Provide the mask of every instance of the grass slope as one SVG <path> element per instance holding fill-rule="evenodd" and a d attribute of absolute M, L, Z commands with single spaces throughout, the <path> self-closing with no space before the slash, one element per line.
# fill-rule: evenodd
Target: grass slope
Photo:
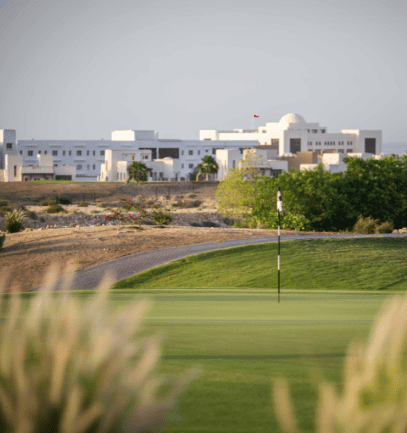
<path fill-rule="evenodd" d="M 383 290 L 407 290 L 407 238 L 395 238 L 377 237 L 378 238 L 319 239 L 281 242 L 280 252 L 281 262 L 281 290 L 368 290 L 372 291 Z M 211 288 L 234 288 L 277 289 L 277 243 L 268 243 L 213 251 L 181 259 L 122 280 L 114 285 L 114 289 Z"/>

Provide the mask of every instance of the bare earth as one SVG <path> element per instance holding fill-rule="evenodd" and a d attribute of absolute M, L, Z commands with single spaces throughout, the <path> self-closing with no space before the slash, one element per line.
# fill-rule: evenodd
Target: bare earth
<path fill-rule="evenodd" d="M 238 239 L 277 236 L 277 230 L 236 229 L 232 228 L 206 228 L 187 226 L 171 226 L 164 228 L 149 226 L 144 226 L 142 231 L 131 229 L 121 226 L 80 227 L 76 228 L 62 228 L 7 234 L 3 249 L 0 253 L 0 276 L 9 275 L 5 291 L 25 291 L 44 284 L 49 267 L 53 263 L 58 264 L 60 270 L 59 277 L 67 275 L 69 266 L 75 266 L 78 271 L 127 255 L 164 248 Z M 24 189 L 24 194 L 33 197 L 40 194 L 40 186 L 44 187 L 49 185 L 37 185 L 29 183 L 16 183 L 5 184 L 9 190 L 6 198 L 11 206 L 23 202 L 19 200 L 10 200 L 13 196 L 17 198 L 18 189 Z M 209 190 L 206 186 L 204 190 L 196 195 L 205 202 L 213 203 L 216 187 Z M 329 233 L 300 232 L 281 230 L 281 236 L 297 234 L 312 235 L 328 234 Z M 106 195 L 103 199 L 107 201 L 113 200 L 114 191 L 109 191 L 110 197 Z M 74 184 L 62 185 L 73 189 Z M 28 191 L 30 186 L 34 187 L 35 191 Z M 105 195 L 106 191 L 108 185 L 103 185 Z M 133 193 L 129 191 L 128 198 L 132 197 Z M 52 193 L 58 187 L 54 184 Z M 123 184 L 116 185 L 122 190 Z M 120 191 L 120 196 L 125 196 L 124 192 Z"/>

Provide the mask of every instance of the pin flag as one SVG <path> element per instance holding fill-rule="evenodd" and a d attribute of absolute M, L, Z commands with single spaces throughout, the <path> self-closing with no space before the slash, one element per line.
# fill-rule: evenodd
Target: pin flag
<path fill-rule="evenodd" d="M 283 210 L 282 196 L 281 195 L 280 188 L 278 187 L 277 197 L 277 201 L 278 221 L 278 304 L 280 301 L 280 214 Z"/>

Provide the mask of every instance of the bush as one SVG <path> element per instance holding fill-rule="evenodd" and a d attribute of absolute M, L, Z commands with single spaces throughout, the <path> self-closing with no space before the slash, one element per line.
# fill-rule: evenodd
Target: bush
<path fill-rule="evenodd" d="M 393 223 L 389 222 L 384 222 L 376 228 L 376 232 L 377 234 L 388 233 L 392 233 L 394 229 L 394 227 Z"/>
<path fill-rule="evenodd" d="M 99 203 L 95 206 L 102 208 L 105 206 L 101 203 Z"/>
<path fill-rule="evenodd" d="M 47 199 L 46 199 L 42 201 L 41 201 L 40 205 L 43 206 L 47 206 L 55 204 L 57 204 L 57 201 L 60 201 L 54 198 L 49 198 Z"/>
<path fill-rule="evenodd" d="M 65 198 L 61 197 L 59 200 L 60 204 L 66 205 L 70 205 L 71 203 L 70 199 L 69 198 Z"/>
<path fill-rule="evenodd" d="M 151 214 L 152 220 L 153 218 L 153 223 L 157 225 L 167 225 L 171 223 L 174 219 L 170 214 L 165 212 L 161 210 L 157 211 L 153 210 Z"/>
<path fill-rule="evenodd" d="M 48 274 L 46 288 L 36 293 L 26 309 L 24 300 L 19 295 L 11 295 L 6 317 L 0 323 L 0 350 L 2 357 L 2 367 L 0 371 L 1 394 L 0 417 L 0 432 L 69 432 L 88 433 L 102 431 L 106 433 L 121 432 L 125 433 L 158 431 L 171 415 L 181 394 L 199 374 L 195 368 L 184 376 L 158 377 L 155 373 L 160 356 L 160 336 L 149 337 L 141 334 L 143 321 L 150 306 L 146 299 L 134 302 L 114 312 L 109 308 L 110 289 L 115 281 L 109 276 L 105 276 L 96 295 L 85 303 L 78 300 L 69 290 L 55 297 L 53 291 L 57 268 L 53 265 Z M 5 287 L 0 287 L 1 292 L 6 292 Z"/>
<path fill-rule="evenodd" d="M 198 223 L 192 222 L 194 223 L 190 223 L 191 226 L 196 227 L 202 227 L 202 225 Z"/>
<path fill-rule="evenodd" d="M 60 205 L 54 204 L 52 205 L 50 205 L 47 209 L 47 213 L 58 213 L 64 210 Z"/>
<path fill-rule="evenodd" d="M 88 205 L 88 203 L 82 201 L 82 203 L 81 201 L 78 205 L 78 207 L 87 207 Z"/>
<path fill-rule="evenodd" d="M 0 236 L 0 250 L 1 252 L 5 239 L 5 234 L 4 234 Z"/>
<path fill-rule="evenodd" d="M 192 193 L 188 194 L 185 196 L 188 198 L 193 198 L 197 197 L 197 195 Z"/>
<path fill-rule="evenodd" d="M 249 228 L 248 224 L 245 222 L 241 221 L 237 221 L 233 224 L 233 228 Z"/>
<path fill-rule="evenodd" d="M 14 210 L 10 212 L 9 212 L 5 215 L 6 219 L 6 230 L 10 233 L 16 233 L 22 231 L 23 227 L 22 223 L 22 219 L 24 215 L 24 212 L 20 210 Z"/>
<path fill-rule="evenodd" d="M 209 221 L 205 221 L 203 222 L 202 223 L 202 227 L 220 227 L 220 225 L 216 223 Z"/>
<path fill-rule="evenodd" d="M 0 207 L 8 206 L 7 205 L 8 203 L 4 201 L 0 201 Z"/>
<path fill-rule="evenodd" d="M 202 202 L 199 200 L 177 200 L 176 203 L 177 206 L 181 208 L 189 208 L 198 207 L 200 206 Z"/>
<path fill-rule="evenodd" d="M 0 207 L 0 217 L 4 217 L 5 216 L 7 212 L 9 212 L 13 210 L 11 207 L 5 206 L 4 207 Z"/>
<path fill-rule="evenodd" d="M 96 210 L 91 210 L 91 214 L 97 214 L 101 212 L 102 211 Z"/>
<path fill-rule="evenodd" d="M 33 211 L 28 211 L 27 213 L 26 211 L 26 216 L 34 220 L 38 219 L 37 218 L 37 214 Z"/>
<path fill-rule="evenodd" d="M 354 226 L 353 227 L 353 231 L 354 233 L 363 234 L 375 234 L 376 232 L 376 228 L 378 224 L 379 220 L 377 219 L 375 220 L 370 217 L 364 219 L 362 215 L 359 215 L 358 219 Z"/>

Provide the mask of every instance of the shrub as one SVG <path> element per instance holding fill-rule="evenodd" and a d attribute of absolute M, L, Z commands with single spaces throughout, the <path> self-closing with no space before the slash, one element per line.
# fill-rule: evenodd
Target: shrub
<path fill-rule="evenodd" d="M 247 223 L 247 222 L 240 221 L 236 221 L 233 225 L 233 228 L 249 228 L 248 224 Z"/>
<path fill-rule="evenodd" d="M 353 227 L 353 231 L 354 233 L 363 234 L 375 234 L 377 225 L 378 225 L 379 220 L 377 219 L 375 220 L 370 217 L 364 219 L 362 215 L 359 215 L 358 219 L 354 226 Z"/>
<path fill-rule="evenodd" d="M 78 207 L 87 207 L 88 205 L 88 203 L 82 201 L 82 203 L 81 201 L 78 205 Z"/>
<path fill-rule="evenodd" d="M 54 204 L 52 205 L 50 205 L 47 209 L 47 213 L 58 213 L 64 210 L 60 205 Z"/>
<path fill-rule="evenodd" d="M 22 221 L 23 215 L 24 217 L 24 212 L 20 210 L 14 210 L 10 212 L 9 212 L 5 215 L 6 219 L 6 230 L 10 233 L 15 233 L 20 232 L 23 228 Z"/>
<path fill-rule="evenodd" d="M 174 219 L 170 214 L 165 212 L 161 210 L 155 211 L 154 209 L 151 214 L 152 220 L 153 218 L 153 223 L 157 225 L 167 225 L 171 223 Z"/>
<path fill-rule="evenodd" d="M 5 206 L 4 207 L 0 207 L 0 217 L 4 217 L 5 216 L 7 212 L 9 212 L 13 210 L 11 207 Z"/>
<path fill-rule="evenodd" d="M 9 204 L 5 201 L 0 201 L 0 207 L 8 206 L 6 205 Z"/>
<path fill-rule="evenodd" d="M 38 219 L 37 218 L 37 214 L 33 211 L 28 211 L 27 213 L 26 211 L 26 216 L 34 220 Z"/>
<path fill-rule="evenodd" d="M 407 376 L 406 372 L 407 358 L 406 346 L 407 322 L 405 312 L 407 308 L 407 295 L 402 297 L 396 296 L 386 302 L 375 322 L 371 332 L 369 340 L 366 345 L 352 344 L 348 349 L 344 363 L 343 375 L 342 395 L 337 394 L 337 387 L 330 383 L 322 382 L 318 384 L 319 392 L 319 401 L 316 419 L 316 432 L 320 433 L 343 432 L 352 432 L 356 433 L 373 432 L 381 433 L 390 432 L 404 432 L 407 424 L 407 395 L 405 391 L 407 387 Z M 273 400 L 276 414 L 283 431 L 287 433 L 301 432 L 296 421 L 290 397 L 288 384 L 285 379 L 279 379 L 274 382 Z"/>
<path fill-rule="evenodd" d="M 189 208 L 198 207 L 200 206 L 202 202 L 199 200 L 178 200 L 176 203 L 177 206 L 181 208 Z"/>
<path fill-rule="evenodd" d="M 188 198 L 193 198 L 197 197 L 197 195 L 192 193 L 190 193 L 185 196 Z"/>
<path fill-rule="evenodd" d="M 49 271 L 45 288 L 36 293 L 29 303 L 28 310 L 24 309 L 25 301 L 17 294 L 11 294 L 5 319 L 0 322 L 0 347 L 2 367 L 0 371 L 1 394 L 0 417 L 0 431 L 17 432 L 76 432 L 81 433 L 102 432 L 143 432 L 158 431 L 174 410 L 179 397 L 198 375 L 197 369 L 192 369 L 184 377 L 158 377 L 155 372 L 160 356 L 160 336 L 147 337 L 141 336 L 142 324 L 150 305 L 146 299 L 134 302 L 114 312 L 109 307 L 109 290 L 114 281 L 109 275 L 105 276 L 96 295 L 86 302 L 81 302 L 67 290 L 57 297 L 53 292 L 57 268 L 55 264 Z M 2 275 L 0 289 L 5 292 L 4 279 Z"/>
<path fill-rule="evenodd" d="M 190 223 L 191 226 L 196 227 L 202 227 L 202 225 L 198 223 L 192 222 L 194 223 Z"/>
<path fill-rule="evenodd" d="M 65 198 L 61 197 L 59 200 L 60 204 L 66 205 L 70 205 L 71 203 L 70 199 L 69 198 Z"/>
<path fill-rule="evenodd" d="M 5 239 L 5 234 L 4 234 L 0 236 L 0 250 L 1 252 Z"/>
<path fill-rule="evenodd" d="M 99 203 L 95 206 L 102 208 L 105 206 L 101 203 Z"/>
<path fill-rule="evenodd" d="M 48 206 L 53 204 L 57 204 L 57 199 L 53 198 L 49 198 L 47 199 L 46 199 L 42 201 L 41 201 L 40 205 L 43 206 Z"/>
<path fill-rule="evenodd" d="M 202 227 L 220 227 L 220 225 L 216 223 L 209 221 L 205 221 L 203 222 L 202 223 Z"/>
<path fill-rule="evenodd" d="M 394 229 L 394 227 L 393 223 L 389 222 L 385 222 L 376 227 L 376 234 L 388 233 L 392 233 Z"/>
<path fill-rule="evenodd" d="M 91 214 L 97 214 L 101 212 L 102 211 L 96 210 L 91 210 Z"/>

